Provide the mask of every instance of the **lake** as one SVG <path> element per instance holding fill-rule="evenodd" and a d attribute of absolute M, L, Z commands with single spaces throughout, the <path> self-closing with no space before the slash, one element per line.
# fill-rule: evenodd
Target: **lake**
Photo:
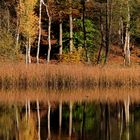
<path fill-rule="evenodd" d="M 99 88 L 95 89 L 88 89 L 66 90 L 55 90 L 35 89 L 17 90 L 13 89 L 9 90 L 1 90 L 0 93 L 1 96 L 0 101 L 0 139 L 3 140 L 54 140 L 115 140 L 139 140 L 140 138 L 139 134 L 140 130 L 140 88 L 121 88 L 111 89 L 103 88 Z"/>

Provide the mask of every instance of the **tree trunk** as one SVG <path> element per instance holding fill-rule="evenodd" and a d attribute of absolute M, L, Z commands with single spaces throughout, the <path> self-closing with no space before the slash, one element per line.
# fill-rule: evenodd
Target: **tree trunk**
<path fill-rule="evenodd" d="M 83 106 L 82 116 L 81 127 L 81 139 L 84 140 L 85 138 L 85 127 L 86 113 L 86 105 L 84 101 Z"/>
<path fill-rule="evenodd" d="M 59 135 L 61 135 L 61 131 L 62 123 L 62 101 L 60 101 L 59 106 Z"/>
<path fill-rule="evenodd" d="M 69 0 L 70 6 L 70 12 L 69 16 L 70 26 L 70 52 L 74 51 L 73 50 L 73 23 L 72 10 L 72 0 Z"/>
<path fill-rule="evenodd" d="M 130 101 L 130 97 L 128 96 L 127 100 L 124 101 L 125 113 L 125 117 L 126 123 L 128 126 L 129 122 L 129 111 Z"/>
<path fill-rule="evenodd" d="M 124 29 L 123 25 L 123 21 L 122 17 L 120 17 L 119 26 L 119 45 L 122 49 L 124 44 L 124 40 L 123 33 L 124 35 L 123 27 Z"/>
<path fill-rule="evenodd" d="M 112 0 L 106 0 L 106 38 L 105 45 L 106 43 L 105 47 L 106 46 L 105 54 L 105 58 L 104 63 L 106 64 L 108 60 L 108 58 L 110 47 L 110 39 L 111 33 L 112 19 Z"/>
<path fill-rule="evenodd" d="M 16 52 L 17 52 L 19 45 L 19 28 L 17 24 L 17 29 L 16 42 Z"/>
<path fill-rule="evenodd" d="M 39 13 L 39 29 L 38 42 L 37 53 L 36 57 L 37 61 L 38 64 L 39 62 L 39 56 L 40 48 L 41 34 L 41 18 L 42 4 L 42 0 L 40 0 Z"/>
<path fill-rule="evenodd" d="M 126 31 L 125 38 L 124 51 L 124 65 L 128 65 L 129 67 L 130 63 L 130 30 L 129 32 L 130 24 L 130 11 L 129 4 L 129 0 L 127 0 L 127 20 Z"/>
<path fill-rule="evenodd" d="M 9 33 L 10 29 L 10 15 L 8 7 L 6 8 L 7 10 L 6 9 L 7 13 L 7 30 Z"/>
<path fill-rule="evenodd" d="M 86 33 L 85 20 L 85 13 L 86 9 L 85 4 L 85 0 L 82 1 L 83 9 L 83 19 L 82 20 L 83 24 L 83 28 L 84 42 L 83 47 L 84 47 L 86 55 L 86 61 L 89 62 L 90 61 L 88 51 L 86 40 Z"/>
<path fill-rule="evenodd" d="M 130 99 L 129 94 L 127 100 L 124 101 L 125 114 L 126 128 L 126 140 L 129 140 L 130 136 L 129 131 L 129 127 L 130 117 L 129 113 L 131 112 L 129 112 L 130 108 L 129 110 L 130 104 Z"/>
<path fill-rule="evenodd" d="M 19 139 L 19 122 L 18 109 L 16 105 L 15 104 L 15 108 L 16 118 L 16 123 L 17 135 L 17 139 Z"/>
<path fill-rule="evenodd" d="M 123 49 L 124 43 L 124 27 L 123 23 L 122 10 L 122 4 L 120 8 L 120 13 L 119 26 L 119 33 L 118 31 L 119 37 L 119 45 L 121 49 Z"/>
<path fill-rule="evenodd" d="M 72 112 L 73 104 L 70 100 L 70 108 L 69 121 L 69 137 L 71 137 L 72 133 Z"/>
<path fill-rule="evenodd" d="M 108 103 L 106 103 L 105 108 L 105 140 L 110 140 L 111 136 L 110 135 L 110 107 Z"/>
<path fill-rule="evenodd" d="M 48 49 L 47 62 L 48 64 L 50 62 L 50 58 L 51 48 L 51 16 L 49 16 L 49 20 L 48 23 L 49 21 L 48 28 L 48 42 L 49 44 Z"/>
<path fill-rule="evenodd" d="M 38 124 L 38 140 L 42 139 L 40 137 L 40 114 L 39 101 L 37 99 L 36 103 L 37 107 L 37 112 Z"/>
<path fill-rule="evenodd" d="M 62 40 L 63 34 L 62 21 L 63 20 L 60 20 L 59 29 L 60 27 L 59 36 L 59 47 L 60 45 L 59 51 L 59 55 L 62 55 L 63 43 L 63 38 Z"/>
<path fill-rule="evenodd" d="M 28 101 L 26 99 L 25 110 L 26 122 L 28 121 Z"/>
<path fill-rule="evenodd" d="M 100 62 L 101 54 L 101 52 L 104 46 L 104 30 L 102 16 L 102 9 L 101 7 L 100 16 L 100 25 L 101 39 L 101 43 L 98 54 L 97 60 L 97 64 L 101 63 Z"/>
<path fill-rule="evenodd" d="M 48 45 L 49 43 L 48 48 L 47 61 L 48 64 L 50 61 L 51 45 L 51 20 L 52 20 L 51 16 L 49 12 L 48 5 L 47 6 L 44 2 L 44 0 L 42 0 L 43 5 L 46 7 L 46 11 L 48 18 Z M 49 4 L 49 1 L 48 2 Z"/>
<path fill-rule="evenodd" d="M 30 113 L 31 115 L 30 111 L 31 113 L 30 104 L 30 100 L 28 100 L 28 121 L 30 118 Z"/>
<path fill-rule="evenodd" d="M 25 45 L 26 49 L 26 54 L 25 63 L 28 64 L 28 44 L 27 41 Z"/>
<path fill-rule="evenodd" d="M 17 27 L 16 31 L 17 29 L 16 34 L 16 50 L 18 50 L 19 42 L 19 38 L 20 30 L 19 26 L 20 28 L 20 17 L 19 13 L 21 12 L 17 11 L 17 25 L 16 29 Z M 20 8 L 21 4 L 21 0 L 19 0 L 19 4 L 18 4 Z"/>
<path fill-rule="evenodd" d="M 31 54 L 30 56 L 31 50 L 31 41 L 29 37 L 28 42 L 28 62 L 30 65 L 31 61 Z"/>
<path fill-rule="evenodd" d="M 51 136 L 50 125 L 50 115 L 51 105 L 49 101 L 48 102 L 48 140 L 50 140 Z"/>

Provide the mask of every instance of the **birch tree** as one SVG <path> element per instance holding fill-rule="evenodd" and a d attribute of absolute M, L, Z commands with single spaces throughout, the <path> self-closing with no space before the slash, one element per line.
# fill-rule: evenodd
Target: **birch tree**
<path fill-rule="evenodd" d="M 130 13 L 129 0 L 126 1 L 127 11 L 126 26 L 125 37 L 124 52 L 124 64 L 129 66 L 130 64 Z"/>
<path fill-rule="evenodd" d="M 63 47 L 63 27 L 62 20 L 60 17 L 60 19 L 59 23 L 60 21 L 59 26 L 59 47 L 60 45 L 59 51 L 59 55 L 62 55 Z M 61 15 L 59 16 L 61 17 Z"/>
<path fill-rule="evenodd" d="M 39 26 L 38 39 L 37 53 L 36 58 L 38 64 L 39 62 L 39 54 L 40 48 L 41 34 L 41 18 L 42 4 L 42 0 L 40 0 L 39 9 L 39 24 L 38 22 Z"/>
<path fill-rule="evenodd" d="M 38 23 L 37 25 L 38 18 L 35 14 L 34 9 L 36 5 L 37 0 L 21 0 L 20 9 L 20 23 L 19 27 L 20 25 L 20 30 L 23 35 L 25 39 L 26 53 L 26 64 L 29 63 L 31 63 L 31 54 L 30 56 L 31 51 L 31 47 L 35 39 L 35 37 L 37 33 L 38 27 Z"/>
<path fill-rule="evenodd" d="M 40 134 L 40 108 L 38 99 L 37 98 L 36 104 L 37 108 L 37 112 L 38 124 L 38 140 L 40 140 L 41 139 Z"/>
<path fill-rule="evenodd" d="M 20 29 L 20 10 L 21 4 L 21 0 L 19 0 L 17 3 L 17 12 L 16 25 L 16 49 L 18 49 L 19 43 Z"/>
<path fill-rule="evenodd" d="M 53 18 L 55 18 L 55 20 L 59 21 L 59 55 L 61 56 L 63 52 L 63 21 L 66 17 L 69 12 L 69 2 L 68 4 L 67 0 L 57 0 L 59 1 L 55 1 L 53 5 L 54 5 L 53 10 Z"/>
<path fill-rule="evenodd" d="M 48 45 L 49 43 L 48 48 L 47 59 L 47 63 L 51 62 L 50 61 L 51 47 L 51 26 L 52 22 L 51 9 L 51 5 L 53 2 L 53 0 L 52 1 L 50 0 L 47 1 L 47 5 L 44 1 L 45 0 L 42 0 L 43 4 L 46 8 L 46 12 L 48 17 Z"/>

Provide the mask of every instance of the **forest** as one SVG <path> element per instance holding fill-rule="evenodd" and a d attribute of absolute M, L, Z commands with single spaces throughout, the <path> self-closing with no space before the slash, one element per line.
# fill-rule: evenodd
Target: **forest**
<path fill-rule="evenodd" d="M 69 140 L 89 140 L 93 139 L 100 140 L 139 140 L 140 124 L 140 13 L 140 0 L 0 0 L 0 139 L 7 140 L 54 140 L 66 139 Z"/>
<path fill-rule="evenodd" d="M 125 65 L 131 65 L 131 52 L 134 51 L 135 58 L 137 63 L 140 64 L 139 60 L 140 54 L 139 55 L 140 31 L 140 19 L 139 15 L 140 9 L 140 0 L 1 0 L 0 3 L 0 55 L 1 61 L 9 59 L 10 60 L 23 61 L 27 64 L 32 63 L 56 63 L 60 62 L 69 63 L 104 64 L 108 63 L 114 55 L 121 59 Z M 112 57 L 109 57 L 111 53 Z"/>

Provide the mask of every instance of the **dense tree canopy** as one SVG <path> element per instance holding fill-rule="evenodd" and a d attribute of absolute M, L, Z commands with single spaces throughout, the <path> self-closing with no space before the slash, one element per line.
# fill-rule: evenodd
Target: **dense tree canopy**
<path fill-rule="evenodd" d="M 138 46 L 140 39 L 140 28 L 139 23 L 140 19 L 139 15 L 140 7 L 140 1 L 138 0 L 81 0 L 23 0 L 1 0 L 0 3 L 0 47 L 0 55 L 9 58 L 14 58 L 20 54 L 26 55 L 26 63 L 31 63 L 31 59 L 35 60 L 36 52 L 39 56 L 39 58 L 47 59 L 48 63 L 50 59 L 54 59 L 62 61 L 68 60 L 77 62 L 77 60 L 81 62 L 86 62 L 99 63 L 104 62 L 105 64 L 108 60 L 108 56 L 112 45 L 115 45 L 119 48 L 123 50 L 122 57 L 124 54 L 125 61 L 129 60 L 130 51 L 132 47 L 130 46 Z M 39 37 L 38 32 L 40 28 L 40 41 L 37 43 Z"/>

